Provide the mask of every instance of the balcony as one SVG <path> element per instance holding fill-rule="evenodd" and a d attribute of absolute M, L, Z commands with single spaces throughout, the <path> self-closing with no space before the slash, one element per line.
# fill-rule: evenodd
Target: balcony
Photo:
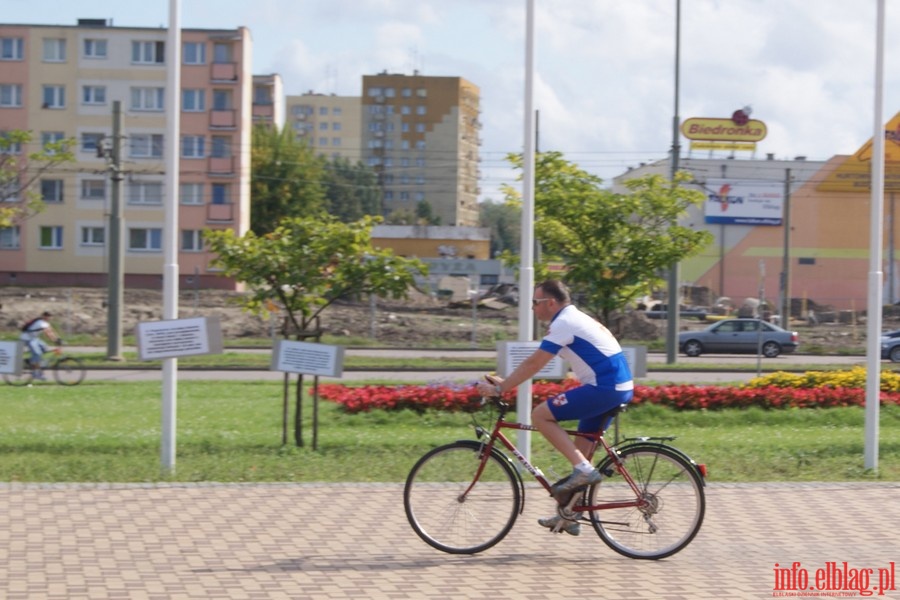
<path fill-rule="evenodd" d="M 209 157 L 208 172 L 210 176 L 234 175 L 234 157 L 229 156 L 225 157 Z"/>
<path fill-rule="evenodd" d="M 234 204 L 209 204 L 207 207 L 207 221 L 212 222 L 232 222 L 234 219 Z"/>
<path fill-rule="evenodd" d="M 211 79 L 214 81 L 237 81 L 238 77 L 237 63 L 211 63 Z"/>
<path fill-rule="evenodd" d="M 210 112 L 210 128 L 235 128 L 237 123 L 236 120 L 236 111 L 233 109 L 222 109 L 218 110 L 214 109 Z"/>

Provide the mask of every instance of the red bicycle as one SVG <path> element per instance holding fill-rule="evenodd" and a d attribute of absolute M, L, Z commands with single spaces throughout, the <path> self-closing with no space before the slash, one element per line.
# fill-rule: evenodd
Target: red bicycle
<path fill-rule="evenodd" d="M 602 435 L 623 406 L 606 415 L 604 428 L 593 434 L 568 431 L 570 435 L 588 438 L 593 442 L 590 454 L 602 447 L 603 455 L 596 466 L 603 476 L 601 482 L 575 492 L 565 503 L 558 506 L 561 524 L 567 521 L 589 523 L 604 542 L 616 552 L 634 559 L 660 559 L 673 555 L 687 546 L 698 533 L 704 518 L 706 468 L 666 442 L 675 438 L 646 437 L 625 439 L 622 446 L 610 446 Z M 497 419 L 491 431 L 483 427 L 473 418 L 477 440 L 460 440 L 431 450 L 416 462 L 407 478 L 404 491 L 404 504 L 407 517 L 414 530 L 426 543 L 444 552 L 460 554 L 474 554 L 492 547 L 506 536 L 524 509 L 525 487 L 520 471 L 500 446 L 505 447 L 549 494 L 551 485 L 540 469 L 532 465 L 503 433 L 503 429 L 537 431 L 533 426 L 505 420 L 511 406 L 499 399 L 484 399 L 497 409 Z"/>

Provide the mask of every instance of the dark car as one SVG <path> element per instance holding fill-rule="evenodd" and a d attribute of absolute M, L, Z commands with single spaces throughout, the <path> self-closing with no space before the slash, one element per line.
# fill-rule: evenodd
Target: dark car
<path fill-rule="evenodd" d="M 881 343 L 881 359 L 889 359 L 893 362 L 900 362 L 900 330 L 891 331 L 883 333 L 880 339 Z"/>
<path fill-rule="evenodd" d="M 764 357 L 773 358 L 780 354 L 793 352 L 798 347 L 798 334 L 759 319 L 738 318 L 722 320 L 702 330 L 679 333 L 679 349 L 687 355 L 694 357 L 706 353 L 757 353 L 759 350 Z"/>

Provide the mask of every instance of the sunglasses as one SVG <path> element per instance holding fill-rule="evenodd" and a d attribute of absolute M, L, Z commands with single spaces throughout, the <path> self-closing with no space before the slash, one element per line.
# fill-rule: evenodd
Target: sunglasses
<path fill-rule="evenodd" d="M 550 298 L 536 298 L 532 299 L 532 305 L 536 307 L 539 303 L 550 300 Z"/>

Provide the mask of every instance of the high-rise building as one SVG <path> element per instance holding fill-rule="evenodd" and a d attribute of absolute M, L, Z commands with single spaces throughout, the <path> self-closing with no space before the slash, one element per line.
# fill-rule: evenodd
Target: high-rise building
<path fill-rule="evenodd" d="M 286 103 L 288 124 L 294 131 L 297 138 L 304 141 L 317 152 L 329 158 L 345 158 L 353 164 L 361 160 L 360 148 L 361 138 L 360 112 L 361 100 L 358 96 L 339 96 L 331 94 L 322 94 L 311 92 L 297 96 L 287 96 Z"/>
<path fill-rule="evenodd" d="M 408 211 L 416 215 L 426 206 L 441 225 L 477 226 L 478 222 L 478 196 L 480 129 L 480 92 L 477 86 L 459 77 L 390 74 L 386 73 L 363 77 L 362 118 L 362 144 L 363 162 L 376 170 L 382 188 L 386 215 L 396 211 Z"/>
<path fill-rule="evenodd" d="M 121 161 L 125 284 L 132 286 L 160 286 L 163 262 L 164 199 L 170 193 L 165 187 L 166 120 L 171 114 L 165 104 L 168 62 L 173 53 L 168 48 L 165 28 L 115 27 L 103 20 L 84 19 L 74 26 L 0 25 L 0 131 L 30 130 L 35 134 L 34 147 L 19 149 L 23 157 L 46 141 L 74 138 L 76 161 L 41 175 L 38 188 L 47 207 L 43 212 L 0 233 L 0 282 L 27 285 L 102 285 L 106 280 L 109 258 L 109 217 L 112 197 L 108 155 L 99 150 L 112 139 L 114 101 L 121 105 Z M 178 258 L 182 279 L 197 277 L 206 287 L 234 287 L 210 267 L 212 256 L 204 247 L 201 231 L 207 228 L 230 228 L 242 235 L 249 227 L 250 138 L 253 100 L 250 32 L 241 26 L 233 30 L 184 29 L 181 36 L 180 163 Z"/>

